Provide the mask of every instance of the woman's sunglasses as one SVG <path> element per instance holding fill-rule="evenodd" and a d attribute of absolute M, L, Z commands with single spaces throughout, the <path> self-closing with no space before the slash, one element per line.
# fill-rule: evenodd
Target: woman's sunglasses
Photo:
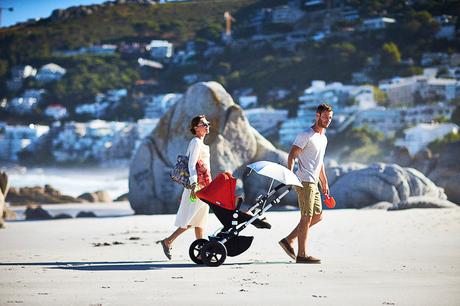
<path fill-rule="evenodd" d="M 200 127 L 201 126 L 210 127 L 211 124 L 209 123 L 204 123 L 202 122 L 196 126 Z"/>

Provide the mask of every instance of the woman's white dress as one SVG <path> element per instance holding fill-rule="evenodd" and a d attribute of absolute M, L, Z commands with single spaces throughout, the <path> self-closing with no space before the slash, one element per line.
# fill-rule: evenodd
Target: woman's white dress
<path fill-rule="evenodd" d="M 187 228 L 189 225 L 193 227 L 206 227 L 209 213 L 209 206 L 201 200 L 197 198 L 195 202 L 190 201 L 191 190 L 184 188 L 181 199 L 178 211 L 176 215 L 175 226 L 182 228 Z M 210 170 L 210 153 L 209 146 L 204 144 L 203 140 L 199 139 L 198 137 L 194 137 L 189 143 L 186 154 L 189 156 L 189 162 L 188 166 L 190 175 L 190 183 L 197 183 L 198 178 L 197 177 L 196 165 L 198 160 L 200 160 L 205 164 L 206 168 Z"/>

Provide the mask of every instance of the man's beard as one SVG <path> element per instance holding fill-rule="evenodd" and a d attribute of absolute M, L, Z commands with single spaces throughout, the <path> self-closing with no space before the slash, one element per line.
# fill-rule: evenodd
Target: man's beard
<path fill-rule="evenodd" d="M 318 126 L 321 128 L 327 129 L 328 127 L 327 123 L 325 126 L 322 121 L 323 120 L 318 120 Z"/>

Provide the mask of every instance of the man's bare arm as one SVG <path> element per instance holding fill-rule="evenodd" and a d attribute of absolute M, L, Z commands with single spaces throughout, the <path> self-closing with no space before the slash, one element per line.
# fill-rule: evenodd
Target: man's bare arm
<path fill-rule="evenodd" d="M 288 156 L 287 168 L 292 171 L 294 166 L 295 160 L 300 153 L 302 149 L 300 147 L 293 145 L 291 148 L 291 149 Z"/>
<path fill-rule="evenodd" d="M 324 195 L 329 195 L 329 190 L 328 181 L 324 165 L 324 162 L 321 167 L 320 174 L 320 179 L 321 183 L 322 191 Z"/>

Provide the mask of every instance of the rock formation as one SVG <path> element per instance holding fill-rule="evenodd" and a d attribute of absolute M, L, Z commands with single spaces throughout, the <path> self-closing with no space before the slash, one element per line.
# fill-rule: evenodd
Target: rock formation
<path fill-rule="evenodd" d="M 435 197 L 419 196 L 413 196 L 392 206 L 387 209 L 390 210 L 399 210 L 415 208 L 455 208 L 459 207 L 456 204 L 449 201 L 448 200 Z"/>
<path fill-rule="evenodd" d="M 221 85 L 215 82 L 196 83 L 189 88 L 183 98 L 176 103 L 161 119 L 156 128 L 140 145 L 131 162 L 129 178 L 129 200 L 132 208 L 138 214 L 169 213 L 175 213 L 179 204 L 179 199 L 183 189 L 179 185 L 172 182 L 169 177 L 169 173 L 174 165 L 178 154 L 184 154 L 192 136 L 189 130 L 189 123 L 194 116 L 205 113 L 211 124 L 210 133 L 204 141 L 210 146 L 212 175 L 225 171 L 231 172 L 243 181 L 246 201 L 251 202 L 257 194 L 263 193 L 263 187 L 267 187 L 267 182 L 262 178 L 254 178 L 258 175 L 245 176 L 247 164 L 260 160 L 268 160 L 286 164 L 287 154 L 277 149 L 250 126 L 241 109 Z M 287 197 L 287 203 L 296 203 L 294 192 Z"/>
<path fill-rule="evenodd" d="M 49 185 L 45 185 L 44 187 L 25 187 L 17 189 L 12 187 L 9 192 L 6 200 L 13 205 L 38 204 L 65 203 L 77 203 L 82 201 L 67 195 L 62 195 L 60 192 Z"/>
<path fill-rule="evenodd" d="M 436 159 L 436 164 L 432 171 L 427 174 L 428 177 L 441 187 L 444 188 L 446 193 L 449 200 L 457 204 L 460 204 L 460 190 L 459 186 L 460 180 L 460 164 L 459 160 L 460 152 L 460 142 L 454 142 L 446 145 L 440 152 Z"/>
<path fill-rule="evenodd" d="M 25 211 L 25 219 L 28 220 L 46 220 L 53 219 L 53 218 L 49 212 L 44 209 L 39 205 L 38 206 L 32 205 L 28 205 Z"/>
<path fill-rule="evenodd" d="M 110 196 L 106 191 L 99 190 L 94 192 L 88 193 L 83 193 L 76 198 L 84 202 L 96 203 L 97 202 L 106 202 L 104 203 L 112 202 L 112 198 Z"/>
<path fill-rule="evenodd" d="M 422 150 L 413 157 L 411 157 L 407 150 L 402 149 L 394 153 L 394 161 L 401 166 L 415 168 L 423 173 L 437 185 L 445 189 L 445 192 L 449 200 L 460 205 L 460 188 L 458 188 L 460 181 L 460 164 L 458 161 L 458 156 L 460 156 L 460 142 L 454 142 L 444 146 L 438 154 L 434 154 L 428 149 Z"/>
<path fill-rule="evenodd" d="M 420 196 L 436 198 L 442 200 L 448 199 L 442 188 L 437 187 L 434 183 L 417 170 L 412 168 L 404 168 L 394 164 L 387 164 L 377 163 L 361 169 L 348 172 L 336 179 L 335 183 L 331 184 L 331 194 L 335 197 L 336 203 L 336 208 L 360 208 L 371 205 L 378 202 L 387 202 L 397 204 L 407 200 L 411 197 Z"/>
<path fill-rule="evenodd" d="M 114 202 L 127 201 L 128 201 L 128 193 L 125 193 L 117 197 L 114 201 Z"/>
<path fill-rule="evenodd" d="M 4 172 L 0 172 L 0 228 L 4 228 L 4 215 L 6 211 L 5 202 L 7 194 L 9 190 L 8 175 Z"/>

